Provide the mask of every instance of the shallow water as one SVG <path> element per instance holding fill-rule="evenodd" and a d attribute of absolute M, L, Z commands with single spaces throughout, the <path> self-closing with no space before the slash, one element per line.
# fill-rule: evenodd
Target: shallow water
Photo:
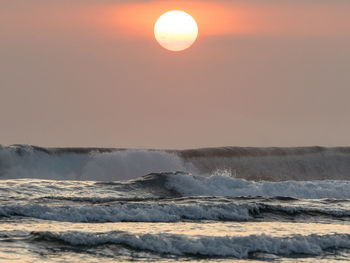
<path fill-rule="evenodd" d="M 26 260 L 35 262 L 39 260 L 47 262 L 78 262 L 82 260 L 89 262 L 109 262 L 134 260 L 138 261 L 153 260 L 167 262 L 178 260 L 195 261 L 208 260 L 222 262 L 236 260 L 237 262 L 267 260 L 273 260 L 281 262 L 311 262 L 316 259 L 321 260 L 347 260 L 350 255 L 348 250 L 337 248 L 338 245 L 350 246 L 350 223 L 331 223 L 263 222 L 215 222 L 211 221 L 193 222 L 159 223 L 131 222 L 107 223 L 69 223 L 27 218 L 14 217 L 2 220 L 0 227 L 1 244 L 0 253 L 0 260 Z M 282 246 L 281 242 L 286 242 Z"/>

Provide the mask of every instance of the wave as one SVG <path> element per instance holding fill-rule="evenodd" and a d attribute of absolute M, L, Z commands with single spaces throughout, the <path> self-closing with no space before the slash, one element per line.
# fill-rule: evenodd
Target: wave
<path fill-rule="evenodd" d="M 35 178 L 42 179 L 75 180 L 112 181 L 132 179 L 154 172 L 162 172 L 181 171 L 208 176 L 218 170 L 229 170 L 234 177 L 257 181 L 263 180 L 268 181 L 307 180 L 350 180 L 350 147 L 325 148 L 321 147 L 271 148 L 230 147 L 184 150 L 143 150 L 100 148 L 47 148 L 24 145 L 0 146 L 0 177 L 4 179 L 15 178 Z"/>
<path fill-rule="evenodd" d="M 230 171 L 237 177 L 257 181 L 262 180 L 275 181 L 298 180 L 323 180 L 327 179 L 350 180 L 350 147 L 325 148 L 321 147 L 269 148 L 239 147 L 223 147 L 221 148 L 212 148 L 180 151 L 179 155 L 197 168 L 200 172 L 209 174 L 218 169 L 222 170 L 225 169 Z"/>
<path fill-rule="evenodd" d="M 249 181 L 244 179 L 232 178 L 230 174 L 220 173 L 215 174 L 209 177 L 193 176 L 182 173 L 173 174 L 166 174 L 167 178 L 166 188 L 170 190 L 179 193 L 183 196 L 229 196 L 233 197 L 246 196 L 258 196 L 271 197 L 278 196 L 298 198 L 312 198 L 316 199 L 325 198 L 350 198 L 350 181 L 333 180 L 315 181 L 294 181 L 276 182 L 258 181 L 260 182 Z"/>
<path fill-rule="evenodd" d="M 238 237 L 216 237 L 202 236 L 190 237 L 181 235 L 167 234 L 141 234 L 137 235 L 124 232 L 110 232 L 98 233 L 76 232 L 72 231 L 68 232 L 31 232 L 31 241 L 62 242 L 71 246 L 87 246 L 92 247 L 102 245 L 114 244 L 123 245 L 133 249 L 153 252 L 159 254 L 168 254 L 182 256 L 186 256 L 190 255 L 195 256 L 220 257 L 250 258 L 254 253 L 266 253 L 284 256 L 303 255 L 320 255 L 328 249 L 346 249 L 350 248 L 350 235 L 346 234 L 318 235 L 313 235 L 305 236 L 297 235 L 289 237 L 274 237 L 266 235 L 254 235 Z"/>
<path fill-rule="evenodd" d="M 233 205 L 187 205 L 165 204 L 149 204 L 143 203 L 141 204 L 120 204 L 105 206 L 83 206 L 79 207 L 73 206 L 61 206 L 55 207 L 43 205 L 9 205 L 0 207 L 0 216 L 21 216 L 30 217 L 48 220 L 68 222 L 157 222 L 174 222 L 184 220 L 221 220 L 244 221 L 250 219 L 249 210 L 243 206 Z"/>
<path fill-rule="evenodd" d="M 85 203 L 81 205 L 60 205 L 36 204 L 4 205 L 0 206 L 0 217 L 5 217 L 20 216 L 48 220 L 66 222 L 86 222 L 90 223 L 117 222 L 167 222 L 190 221 L 208 220 L 221 221 L 254 221 L 263 219 L 284 221 L 295 220 L 300 216 L 303 220 L 315 217 L 319 221 L 322 217 L 337 220 L 350 218 L 350 207 L 339 206 L 335 206 L 330 209 L 328 205 L 315 207 L 306 202 L 298 203 L 295 201 L 286 201 L 282 204 L 272 203 L 275 199 L 263 201 L 257 199 L 247 200 L 233 200 L 220 198 L 216 198 L 207 200 L 201 198 L 197 199 L 164 201 L 119 203 L 114 202 L 101 205 L 88 205 Z M 291 202 L 296 202 L 296 204 L 290 203 Z"/>
<path fill-rule="evenodd" d="M 226 173 L 218 173 L 208 177 L 196 176 L 181 172 L 175 172 L 173 173 L 153 173 L 149 175 L 135 179 L 126 181 L 105 182 L 55 181 L 26 179 L 6 180 L 0 181 L 0 198 L 19 200 L 20 197 L 24 200 L 33 199 L 33 189 L 36 193 L 34 198 L 42 198 L 48 200 L 60 199 L 63 201 L 91 201 L 97 203 L 101 203 L 111 201 L 142 201 L 162 198 L 195 197 L 205 196 L 222 197 L 272 197 L 306 199 L 350 199 L 350 181 L 336 180 L 310 181 L 292 181 L 276 182 L 260 181 L 258 182 L 235 178 Z"/>
<path fill-rule="evenodd" d="M 18 145 L 18 146 L 0 147 L 0 178 L 5 179 L 30 178 L 43 179 L 68 180 L 116 181 L 119 180 L 125 180 L 142 176 L 149 173 L 156 172 L 184 170 L 193 170 L 187 165 L 175 154 L 161 151 L 143 150 L 118 150 L 90 148 L 88 149 L 55 149 Z"/>

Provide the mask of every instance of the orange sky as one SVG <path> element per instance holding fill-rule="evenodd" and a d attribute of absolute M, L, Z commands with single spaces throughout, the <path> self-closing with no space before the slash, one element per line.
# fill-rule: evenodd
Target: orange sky
<path fill-rule="evenodd" d="M 116 26 L 121 32 L 128 35 L 149 37 L 156 20 L 161 14 L 171 10 L 183 10 L 191 14 L 197 21 L 200 27 L 202 37 L 203 36 L 243 34 L 293 34 L 322 35 L 344 33 L 349 34 L 348 23 L 348 5 L 345 1 L 331 5 L 325 1 L 315 4 L 315 1 L 265 1 L 264 5 L 256 1 L 160 1 L 132 2 L 101 7 L 105 19 L 107 24 Z"/>
<path fill-rule="evenodd" d="M 348 25 L 348 2 L 344 0 L 333 1 L 328 0 L 322 1 L 313 0 L 301 1 L 289 0 L 285 1 L 269 0 L 262 2 L 257 0 L 241 1 L 160 1 L 91 1 L 87 4 L 82 1 L 76 1 L 72 3 L 66 0 L 49 2 L 40 0 L 30 0 L 26 2 L 15 0 L 13 5 L 8 3 L 3 6 L 1 13 L 1 18 L 4 29 L 10 28 L 23 27 L 21 22 L 33 27 L 50 27 L 56 30 L 71 28 L 79 30 L 106 30 L 110 34 L 114 33 L 118 36 L 144 37 L 148 38 L 152 37 L 154 23 L 160 15 L 170 10 L 182 10 L 191 14 L 197 21 L 202 36 L 250 34 L 313 36 L 350 36 L 350 31 Z"/>
<path fill-rule="evenodd" d="M 349 104 L 350 33 L 348 12 L 350 5 L 348 0 L 307 0 L 183 1 L 167 1 L 51 0 L 12 0 L 3 2 L 0 11 L 0 124 L 0 144 L 25 143 L 48 146 L 100 146 L 180 148 L 229 145 L 256 146 L 311 145 L 349 145 L 350 124 L 348 120 Z M 199 27 L 199 38 L 189 50 L 175 54 L 164 50 L 154 41 L 153 26 L 159 15 L 171 9 L 180 9 L 188 12 L 196 19 Z"/>

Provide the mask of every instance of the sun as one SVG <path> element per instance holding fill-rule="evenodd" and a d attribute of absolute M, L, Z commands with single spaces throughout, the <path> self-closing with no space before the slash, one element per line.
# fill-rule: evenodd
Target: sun
<path fill-rule="evenodd" d="M 154 31 L 155 37 L 159 44 L 166 49 L 172 51 L 182 51 L 190 47 L 194 43 L 197 38 L 198 34 L 198 27 L 196 22 L 193 17 L 185 12 L 176 10 L 167 12 L 160 16 L 156 22 L 154 27 Z"/>

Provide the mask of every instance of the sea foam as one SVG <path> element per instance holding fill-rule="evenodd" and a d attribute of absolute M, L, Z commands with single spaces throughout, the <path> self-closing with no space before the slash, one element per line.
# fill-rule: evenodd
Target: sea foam
<path fill-rule="evenodd" d="M 192 202 L 185 203 L 167 202 L 163 203 L 157 202 L 117 203 L 113 203 L 101 205 L 92 205 L 88 204 L 80 205 L 67 205 L 33 204 L 11 205 L 4 205 L 0 206 L 0 216 L 4 217 L 19 216 L 35 218 L 47 220 L 67 222 L 86 222 L 91 223 L 100 222 L 168 222 L 209 220 L 218 221 L 254 221 L 257 219 L 265 218 L 273 220 L 294 219 L 300 214 L 305 218 L 316 217 L 320 216 L 337 219 L 346 218 L 350 218 L 350 208 L 342 207 L 337 206 L 331 209 L 327 206 L 321 207 L 312 207 L 309 203 L 304 205 L 301 204 L 295 205 L 287 203 L 279 204 L 258 201 L 239 203 L 232 201 L 222 201 L 204 202 L 200 200 L 192 200 Z"/>
<path fill-rule="evenodd" d="M 274 182 L 261 181 L 259 182 L 249 181 L 244 179 L 232 178 L 229 174 L 220 172 L 209 177 L 195 176 L 191 176 L 187 174 L 167 174 L 168 179 L 166 187 L 179 193 L 184 196 L 229 196 L 233 197 L 246 196 L 261 196 L 268 197 L 281 196 L 299 198 L 350 198 L 350 181 L 333 180 L 315 181 L 296 181 Z"/>
<path fill-rule="evenodd" d="M 154 172 L 165 172 L 180 171 L 209 176 L 217 170 L 230 170 L 234 177 L 257 181 L 285 181 L 294 180 L 298 181 L 313 180 L 350 180 L 350 147 L 336 148 L 310 147 L 280 148 L 227 147 L 189 150 L 143 150 L 121 149 L 87 148 L 46 148 L 24 145 L 7 146 L 0 146 L 0 178 L 29 178 L 67 180 L 79 180 L 112 181 L 132 179 Z"/>
<path fill-rule="evenodd" d="M 0 147 L 0 178 L 5 179 L 28 178 L 63 180 L 81 180 L 110 181 L 125 180 L 139 177 L 154 172 L 185 170 L 191 170 L 191 165 L 186 165 L 177 155 L 170 153 L 161 151 L 139 150 L 124 150 L 108 152 L 103 152 L 93 151 L 85 153 L 67 152 L 61 153 L 39 150 L 30 146 L 18 146 L 14 147 Z"/>
<path fill-rule="evenodd" d="M 141 234 L 137 235 L 124 232 L 115 232 L 97 233 L 75 232 L 32 232 L 36 239 L 42 240 L 57 241 L 64 242 L 73 246 L 95 246 L 107 244 L 118 244 L 125 245 L 133 249 L 150 251 L 155 253 L 179 255 L 180 256 L 189 255 L 198 256 L 247 258 L 255 252 L 289 256 L 296 254 L 314 255 L 320 255 L 327 249 L 350 248 L 350 235 L 344 234 L 320 235 L 311 235 L 307 236 L 297 235 L 289 237 L 274 237 L 266 235 L 254 235 L 239 237 L 220 237 L 198 236 L 192 237 L 180 235 L 164 234 Z"/>

